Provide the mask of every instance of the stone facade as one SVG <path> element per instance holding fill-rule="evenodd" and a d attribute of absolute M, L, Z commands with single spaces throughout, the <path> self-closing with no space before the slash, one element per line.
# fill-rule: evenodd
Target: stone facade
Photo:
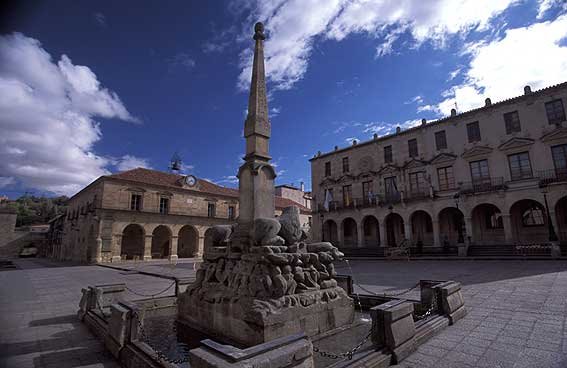
<path fill-rule="evenodd" d="M 0 208 L 0 247 L 12 241 L 15 237 L 15 230 L 16 220 L 17 216 L 16 211 L 8 208 Z"/>
<path fill-rule="evenodd" d="M 142 260 L 200 256 L 203 252 L 205 233 L 211 226 L 234 223 L 239 215 L 238 190 L 222 187 L 201 179 L 197 179 L 192 187 L 185 183 L 185 176 L 140 168 L 125 172 L 99 178 L 70 199 L 67 213 L 63 217 L 52 222 L 49 247 L 51 256 L 58 259 L 92 262 L 117 261 L 121 259 L 137 259 Z M 294 205 L 301 207 L 301 216 L 310 217 L 310 210 L 288 199 L 277 197 L 275 202 L 276 214 L 280 213 L 286 207 Z"/>
<path fill-rule="evenodd" d="M 484 107 L 458 114 L 454 110 L 450 116 L 428 124 L 424 119 L 419 126 L 364 142 L 355 142 L 349 147 L 315 155 L 311 160 L 315 215 L 312 233 L 315 240 L 331 241 L 343 248 L 397 246 L 406 238 L 414 246 L 419 243 L 428 246 L 454 245 L 460 242 L 477 245 L 538 243 L 550 241 L 550 220 L 557 237 L 567 243 L 567 123 L 564 118 L 567 101 L 567 82 L 534 92 L 525 87 L 524 95 L 493 104 L 487 99 Z"/>

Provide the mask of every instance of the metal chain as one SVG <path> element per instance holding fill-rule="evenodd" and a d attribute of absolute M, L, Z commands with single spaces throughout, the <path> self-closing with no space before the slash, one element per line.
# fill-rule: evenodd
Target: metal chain
<path fill-rule="evenodd" d="M 146 297 L 154 298 L 154 297 L 164 293 L 169 290 L 172 286 L 176 284 L 176 282 L 174 279 L 171 284 L 170 284 L 163 290 L 157 293 L 153 294 L 145 294 L 137 292 L 131 289 L 127 286 L 125 288 L 130 292 L 134 294 L 139 296 Z"/>
<path fill-rule="evenodd" d="M 348 351 L 343 353 L 337 354 L 325 351 L 313 346 L 313 352 L 317 353 L 323 357 L 329 358 L 334 360 L 339 359 L 345 359 L 352 360 L 354 355 L 368 340 L 372 333 L 371 329 L 368 333 L 355 347 Z"/>
<path fill-rule="evenodd" d="M 425 318 L 429 316 L 435 311 L 437 310 L 437 299 L 435 295 L 434 294 L 431 305 L 422 315 L 419 315 L 415 314 L 415 316 L 416 320 L 420 320 Z"/>
<path fill-rule="evenodd" d="M 420 285 L 419 281 L 418 283 L 411 287 L 400 292 L 390 294 L 382 293 L 382 294 L 374 292 L 364 287 L 358 283 L 355 283 L 356 287 L 357 286 L 364 291 L 371 294 L 376 296 L 387 297 L 395 297 L 400 296 L 406 294 L 420 286 Z"/>

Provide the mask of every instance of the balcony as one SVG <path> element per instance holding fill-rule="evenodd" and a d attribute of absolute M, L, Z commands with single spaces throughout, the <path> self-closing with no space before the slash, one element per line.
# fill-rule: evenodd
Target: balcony
<path fill-rule="evenodd" d="M 567 182 L 567 168 L 562 168 L 560 169 L 555 169 L 538 171 L 538 175 L 539 181 L 540 186 L 544 186 L 550 184 L 560 182 Z"/>
<path fill-rule="evenodd" d="M 470 182 L 466 182 L 460 183 L 460 192 L 463 194 L 471 194 L 496 191 L 506 189 L 503 177 L 489 177 Z"/>
<path fill-rule="evenodd" d="M 401 202 L 401 196 L 400 192 L 389 192 L 384 195 L 381 199 L 379 204 L 382 206 L 386 206 L 396 204 Z"/>
<path fill-rule="evenodd" d="M 429 190 L 424 188 L 420 189 L 422 188 L 414 190 L 405 192 L 404 199 L 405 202 L 415 201 L 422 200 L 430 198 L 430 194 Z"/>

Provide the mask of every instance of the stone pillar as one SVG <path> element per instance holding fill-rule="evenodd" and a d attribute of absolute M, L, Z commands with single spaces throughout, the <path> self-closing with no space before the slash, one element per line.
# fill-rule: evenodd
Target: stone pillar
<path fill-rule="evenodd" d="M 442 313 L 448 317 L 451 325 L 466 315 L 467 311 L 464 304 L 464 300 L 461 291 L 461 284 L 454 281 L 447 281 L 432 287 L 436 294 L 437 300 L 440 305 Z"/>
<path fill-rule="evenodd" d="M 410 221 L 404 221 L 404 233 L 405 239 L 407 239 L 410 243 L 412 242 L 411 225 L 409 222 Z"/>
<path fill-rule="evenodd" d="M 95 248 L 96 246 L 95 253 L 95 257 L 94 261 L 97 263 L 101 263 L 102 261 L 102 223 L 103 223 L 102 219 L 99 219 L 97 226 L 97 232 L 95 242 Z"/>
<path fill-rule="evenodd" d="M 549 215 L 550 213 L 551 222 L 554 228 L 555 232 L 558 237 L 560 237 L 560 228 L 558 225 L 557 217 L 555 211 L 551 211 L 550 209 Z"/>
<path fill-rule="evenodd" d="M 471 242 L 474 242 L 473 230 L 472 223 L 472 217 L 464 217 L 465 225 L 465 230 L 464 239 L 466 244 L 469 236 L 471 238 Z"/>
<path fill-rule="evenodd" d="M 121 256 L 120 258 L 121 252 L 122 236 L 121 232 L 120 234 L 113 234 L 112 237 L 112 246 L 111 244 L 112 249 L 111 254 L 112 252 L 111 261 L 112 262 L 117 262 L 121 261 Z"/>
<path fill-rule="evenodd" d="M 385 218 L 379 222 L 380 236 L 380 244 L 382 247 L 386 247 L 387 245 L 387 238 L 386 233 L 387 235 L 386 227 L 386 223 Z"/>
<path fill-rule="evenodd" d="M 338 238 L 339 242 L 339 248 L 342 247 L 344 247 L 345 243 L 344 242 L 344 231 L 340 222 L 337 225 Z"/>
<path fill-rule="evenodd" d="M 508 244 L 512 244 L 514 243 L 512 227 L 511 216 L 510 214 L 502 214 L 501 217 L 502 217 L 504 233 L 505 237 L 505 243 Z"/>
<path fill-rule="evenodd" d="M 145 261 L 150 260 L 152 259 L 151 252 L 151 247 L 152 243 L 153 235 L 145 235 L 144 251 L 143 256 L 143 260 Z"/>
<path fill-rule="evenodd" d="M 365 246 L 364 239 L 364 230 L 363 221 L 360 221 L 357 225 L 358 238 L 358 242 L 357 246 L 359 247 L 363 247 Z"/>
<path fill-rule="evenodd" d="M 439 247 L 443 244 L 441 244 L 440 235 L 440 224 L 438 220 L 434 220 L 432 221 L 433 231 L 433 245 L 437 247 Z"/>
<path fill-rule="evenodd" d="M 203 256 L 204 252 L 205 237 L 204 236 L 199 234 L 198 239 L 196 258 L 200 258 Z"/>
<path fill-rule="evenodd" d="M 171 239 L 169 253 L 169 260 L 172 262 L 176 262 L 178 258 L 177 251 L 178 253 L 178 236 L 172 236 Z"/>

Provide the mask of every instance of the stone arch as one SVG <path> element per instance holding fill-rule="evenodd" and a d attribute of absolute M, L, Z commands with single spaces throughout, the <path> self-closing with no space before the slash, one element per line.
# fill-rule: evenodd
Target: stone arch
<path fill-rule="evenodd" d="M 559 199 L 554 206 L 554 210 L 556 218 L 556 225 L 555 230 L 558 237 L 561 242 L 567 242 L 567 196 L 566 196 Z"/>
<path fill-rule="evenodd" d="M 464 214 L 458 208 L 452 207 L 446 207 L 439 212 L 438 217 L 440 232 L 440 238 L 441 246 L 448 242 L 449 245 L 455 245 L 460 242 L 464 242 L 466 230 L 465 231 Z"/>
<path fill-rule="evenodd" d="M 472 228 L 472 236 L 476 243 L 483 245 L 503 244 L 505 241 L 505 236 L 503 220 L 501 211 L 496 205 L 489 203 L 481 203 L 473 208 L 471 212 Z"/>
<path fill-rule="evenodd" d="M 343 220 L 341 224 L 341 228 L 343 237 L 343 246 L 348 247 L 356 247 L 358 244 L 358 236 L 357 223 L 353 218 L 349 217 Z"/>
<path fill-rule="evenodd" d="M 398 246 L 405 239 L 404 224 L 404 220 L 400 214 L 396 213 L 391 213 L 386 216 L 385 220 L 386 234 L 386 238 L 387 246 L 392 247 Z"/>
<path fill-rule="evenodd" d="M 151 252 L 152 259 L 158 259 L 165 258 L 169 255 L 169 251 L 170 247 L 172 234 L 171 230 L 168 226 L 164 225 L 160 225 L 155 227 L 152 233 L 152 237 Z"/>
<path fill-rule="evenodd" d="M 424 246 L 432 246 L 434 242 L 433 228 L 433 224 L 431 215 L 427 212 L 423 210 L 417 210 L 411 214 L 410 219 L 412 235 L 411 236 L 414 244 L 418 244 L 420 240 Z"/>
<path fill-rule="evenodd" d="M 523 199 L 514 203 L 510 208 L 510 213 L 512 228 L 512 232 L 513 238 L 516 244 L 523 244 L 547 242 L 549 240 L 548 221 L 545 208 L 540 202 L 530 199 Z"/>
<path fill-rule="evenodd" d="M 122 234 L 121 249 L 121 257 L 128 259 L 143 259 L 144 251 L 145 237 L 145 233 L 144 229 L 141 225 L 137 224 L 129 224 L 124 227 Z"/>
<path fill-rule="evenodd" d="M 334 220 L 328 219 L 330 220 L 326 220 L 323 224 L 322 231 L 322 241 L 330 242 L 337 246 L 338 242 L 338 228 L 336 223 Z"/>
<path fill-rule="evenodd" d="M 190 225 L 185 225 L 179 230 L 178 237 L 178 245 L 177 254 L 179 258 L 188 258 L 195 257 L 198 252 L 198 245 L 199 235 L 198 231 L 194 226 Z"/>
<path fill-rule="evenodd" d="M 362 220 L 362 237 L 364 246 L 380 246 L 380 236 L 379 223 L 376 217 L 372 215 L 366 215 Z"/>

